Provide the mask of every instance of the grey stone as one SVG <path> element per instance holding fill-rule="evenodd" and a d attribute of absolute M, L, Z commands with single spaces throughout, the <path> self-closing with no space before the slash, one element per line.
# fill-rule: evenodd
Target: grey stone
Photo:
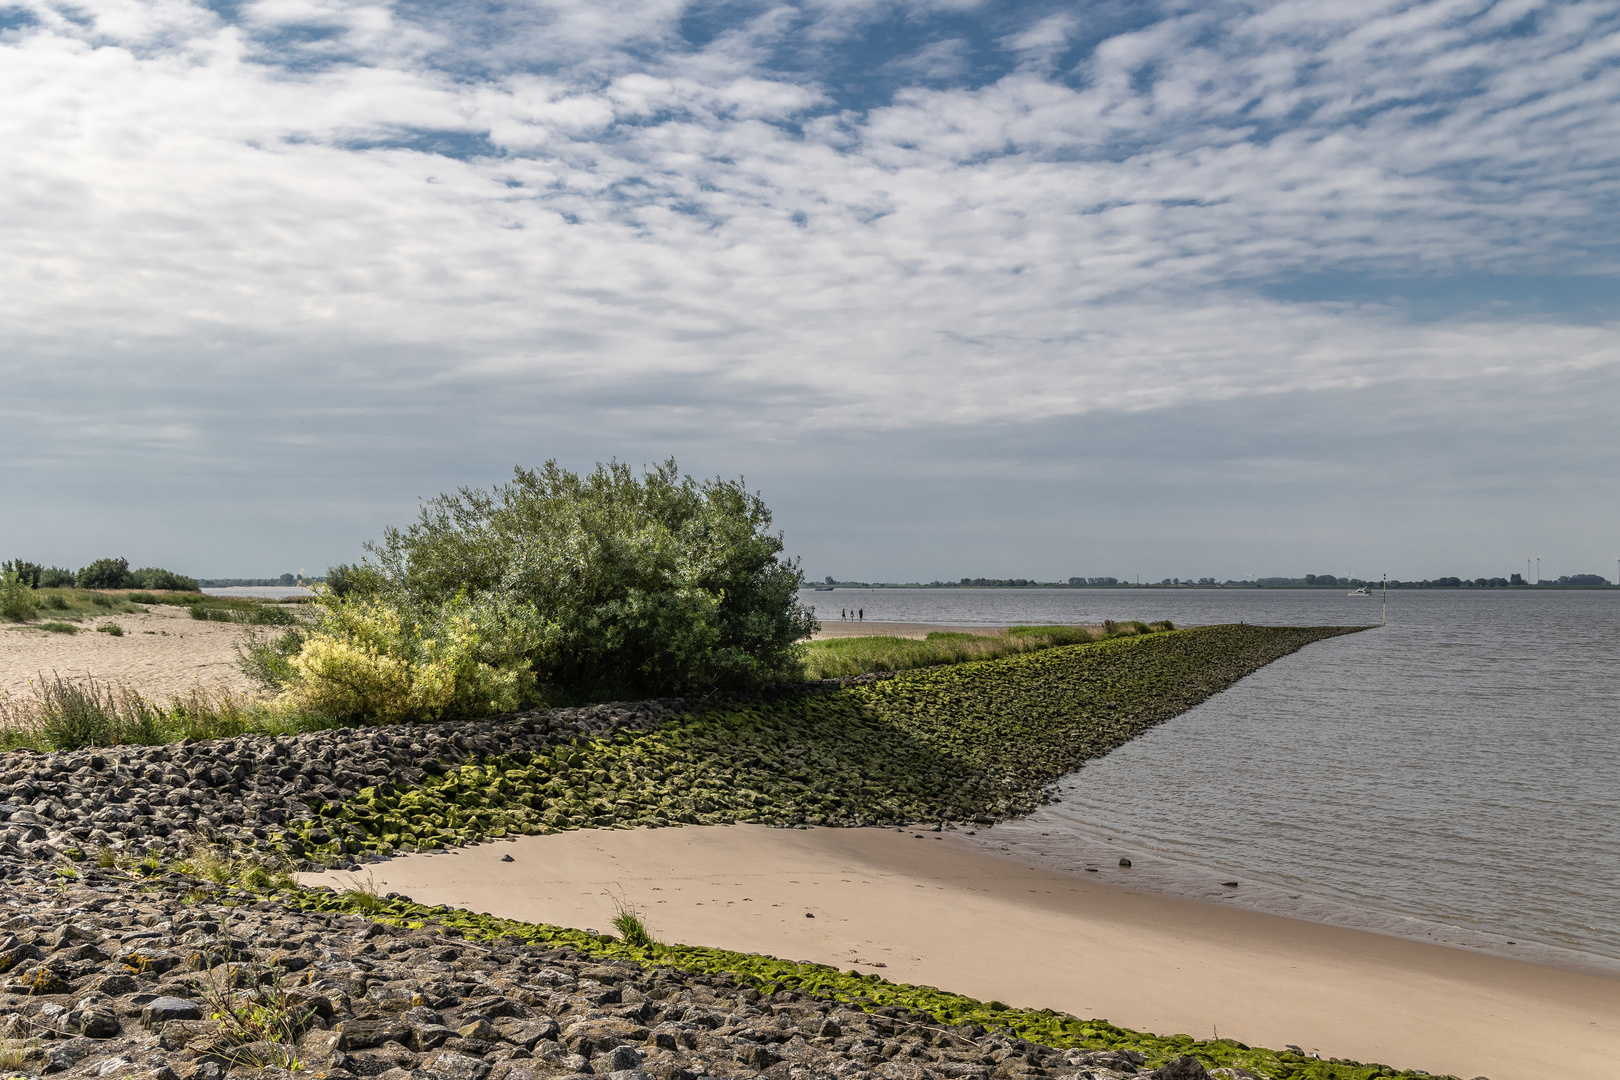
<path fill-rule="evenodd" d="M 150 1030 L 156 1030 L 169 1021 L 193 1021 L 201 1019 L 201 1013 L 193 1002 L 180 998 L 166 996 L 156 998 L 143 1007 L 140 1014 L 142 1026 Z"/>
<path fill-rule="evenodd" d="M 420 1065 L 423 1070 L 445 1080 L 483 1080 L 490 1070 L 490 1066 L 480 1058 L 447 1050 L 442 1050 L 424 1058 Z"/>

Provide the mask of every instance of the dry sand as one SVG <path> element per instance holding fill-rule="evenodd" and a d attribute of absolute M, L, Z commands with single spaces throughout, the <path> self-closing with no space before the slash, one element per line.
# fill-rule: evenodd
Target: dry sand
<path fill-rule="evenodd" d="M 0 624 L 0 692 L 14 700 L 30 698 L 30 681 L 55 673 L 65 678 L 93 677 L 100 682 L 122 685 L 152 699 L 188 693 L 193 687 L 253 694 L 258 690 L 237 668 L 233 644 L 243 638 L 246 628 L 237 624 L 203 622 L 190 617 L 188 608 L 164 605 L 151 607 L 146 614 L 110 614 L 78 622 L 78 634 L 66 634 L 26 628 L 27 624 Z M 95 631 L 96 625 L 113 622 L 125 630 L 121 637 Z"/>
<path fill-rule="evenodd" d="M 1278 1048 L 1291 1043 L 1322 1054 L 1499 1080 L 1620 1076 L 1620 981 L 1460 950 L 1172 897 L 1140 894 L 984 853 L 953 835 L 870 829 L 775 830 L 755 825 L 648 830 L 586 830 L 396 859 L 355 874 L 305 875 L 305 881 L 343 886 L 368 880 L 426 904 L 446 904 L 523 920 L 608 930 L 616 895 L 635 906 L 658 938 L 815 961 L 1027 1007 L 1046 1007 L 1155 1032 L 1227 1037 Z"/>

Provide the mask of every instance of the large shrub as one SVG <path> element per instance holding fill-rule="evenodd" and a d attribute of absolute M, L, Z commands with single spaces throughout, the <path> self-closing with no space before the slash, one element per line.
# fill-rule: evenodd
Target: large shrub
<path fill-rule="evenodd" d="M 512 482 L 490 490 L 466 489 L 427 502 L 417 522 L 367 546 L 363 564 L 331 568 L 314 629 L 284 667 L 266 653 L 258 666 L 282 679 L 284 699 L 308 710 L 346 716 L 403 719 L 494 711 L 539 698 L 681 693 L 786 680 L 802 674 L 801 640 L 817 625 L 796 597 L 803 576 L 795 562 L 781 557 L 782 539 L 769 532 L 770 511 L 742 482 L 683 478 L 672 460 L 639 476 L 617 462 L 581 476 L 548 463 L 540 470 L 516 469 Z"/>
<path fill-rule="evenodd" d="M 76 576 L 71 570 L 54 566 L 46 568 L 42 571 L 39 584 L 39 588 L 69 588 L 75 585 Z"/>
<path fill-rule="evenodd" d="M 127 586 L 151 590 L 189 592 L 200 592 L 199 584 L 196 579 L 159 568 L 149 568 L 134 569 L 127 576 Z"/>
<path fill-rule="evenodd" d="M 85 589 L 115 589 L 128 587 L 131 583 L 127 559 L 121 558 L 108 558 L 96 560 L 80 570 L 75 577 L 77 587 Z"/>
<path fill-rule="evenodd" d="M 380 543 L 368 545 L 368 561 L 383 578 L 382 594 L 408 607 L 439 604 L 463 592 L 507 597 L 530 612 L 540 637 L 533 664 L 541 684 L 599 692 L 677 693 L 728 685 L 759 684 L 797 675 L 802 664 L 797 642 L 815 629 L 813 618 L 796 600 L 803 576 L 795 562 L 781 558 L 782 539 L 769 531 L 771 511 L 739 481 L 683 479 L 673 459 L 638 476 L 618 462 L 580 476 L 549 462 L 539 471 L 517 468 L 512 482 L 489 491 L 466 489 L 430 501 L 409 529 L 389 529 Z"/>

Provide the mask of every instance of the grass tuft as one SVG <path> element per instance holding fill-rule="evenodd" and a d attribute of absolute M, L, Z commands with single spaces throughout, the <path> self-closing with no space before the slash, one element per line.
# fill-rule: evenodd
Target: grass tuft
<path fill-rule="evenodd" d="M 625 899 L 614 897 L 616 912 L 612 920 L 612 925 L 618 932 L 620 939 L 627 945 L 642 949 L 654 947 L 657 943 L 645 926 L 638 912 Z"/>
<path fill-rule="evenodd" d="M 156 745 L 187 739 L 205 740 L 250 734 L 287 735 L 338 727 L 332 718 L 286 710 L 269 703 L 224 692 L 195 688 L 162 704 L 125 688 L 105 685 L 91 678 L 79 682 L 54 675 L 32 682 L 33 699 L 20 701 L 0 693 L 0 750 L 23 748 L 45 751 L 123 744 Z"/>

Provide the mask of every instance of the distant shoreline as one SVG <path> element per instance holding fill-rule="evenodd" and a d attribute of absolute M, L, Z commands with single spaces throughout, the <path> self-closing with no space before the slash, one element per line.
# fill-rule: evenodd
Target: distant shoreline
<path fill-rule="evenodd" d="M 995 585 L 839 582 L 832 585 L 804 585 L 799 592 L 852 590 L 856 589 L 924 591 L 1121 591 L 1128 590 L 1199 591 L 1338 592 L 1348 588 L 1345 584 L 1327 586 L 1230 584 L 1200 585 L 1196 584 L 1122 583 L 1111 585 L 1072 585 L 1060 583 L 1042 583 Z M 1620 585 L 1560 585 L 1551 583 L 1496 586 L 1463 585 L 1455 586 L 1436 586 L 1390 581 L 1387 588 L 1404 592 L 1475 593 L 1574 591 L 1620 592 Z M 1376 594 L 1382 583 L 1368 583 Z"/>

